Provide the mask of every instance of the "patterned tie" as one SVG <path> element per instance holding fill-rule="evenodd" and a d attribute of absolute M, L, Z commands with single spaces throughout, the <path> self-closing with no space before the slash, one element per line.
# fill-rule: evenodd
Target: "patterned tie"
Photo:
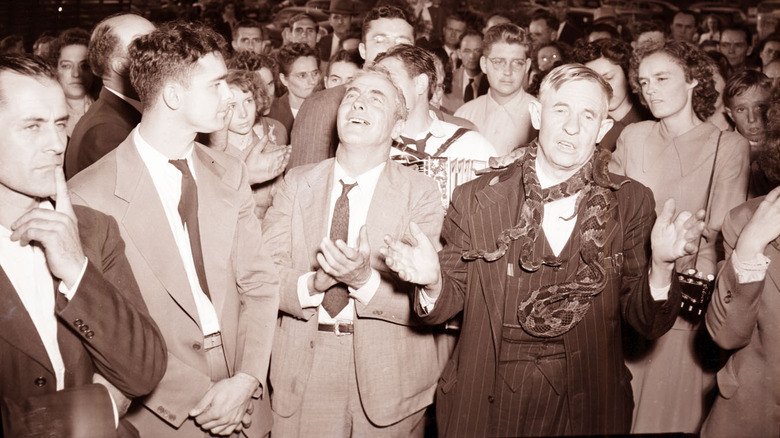
<path fill-rule="evenodd" d="M 198 211 L 197 186 L 188 166 L 186 159 L 181 159 L 177 160 L 169 160 L 169 163 L 176 167 L 182 173 L 181 190 L 181 194 L 178 209 L 183 226 L 185 226 L 188 232 L 192 255 L 200 286 L 204 294 L 210 299 L 210 294 L 207 285 L 199 230 Z"/>
<path fill-rule="evenodd" d="M 349 200 L 347 195 L 351 189 L 357 186 L 357 182 L 350 184 L 345 184 L 343 180 L 339 180 L 342 185 L 342 192 L 335 204 L 330 233 L 330 238 L 332 241 L 341 240 L 346 243 L 348 239 L 349 223 Z M 348 292 L 347 288 L 342 282 L 333 286 L 326 291 L 322 302 L 322 306 L 331 317 L 335 317 L 348 303 Z"/>
<path fill-rule="evenodd" d="M 474 99 L 476 93 L 475 92 L 475 82 L 474 78 L 469 78 L 469 81 L 464 91 L 464 103 Z"/>

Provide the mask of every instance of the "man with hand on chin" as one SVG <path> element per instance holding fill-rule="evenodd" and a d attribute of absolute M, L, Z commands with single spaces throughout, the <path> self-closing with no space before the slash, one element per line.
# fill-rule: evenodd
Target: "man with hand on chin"
<path fill-rule="evenodd" d="M 109 436 L 114 434 L 118 417 L 124 413 L 120 399 L 143 396 L 153 390 L 163 375 L 166 364 L 165 346 L 159 331 L 149 315 L 124 252 L 124 245 L 114 219 L 89 208 L 71 205 L 62 167 L 66 142 L 65 128 L 67 119 L 65 96 L 51 67 L 38 58 L 29 56 L 0 56 L 0 124 L 5 134 L 0 141 L 0 310 L 0 399 L 6 436 L 30 436 L 44 429 L 55 436 Z M 118 423 L 118 436 L 134 436 L 132 426 L 124 421 Z M 104 384 L 109 390 L 96 385 L 92 382 Z"/>
<path fill-rule="evenodd" d="M 437 400 L 438 431 L 444 436 L 494 436 L 626 434 L 630 431 L 632 408 L 630 376 L 622 360 L 621 325 L 626 322 L 648 338 L 656 338 L 672 327 L 680 305 L 680 290 L 674 274 L 674 260 L 695 251 L 704 212 L 675 214 L 673 201 L 667 203 L 656 221 L 652 192 L 637 182 L 608 173 L 609 153 L 596 148 L 596 144 L 612 126 L 607 114 L 611 88 L 600 75 L 578 63 L 552 69 L 540 86 L 540 101 L 530 103 L 532 125 L 540 131 L 538 140 L 531 142 L 508 168 L 487 174 L 456 189 L 442 231 L 443 248 L 440 253 L 413 224 L 411 238 L 386 237 L 385 263 L 404 280 L 422 286 L 414 295 L 414 311 L 428 324 L 439 324 L 464 311 L 460 340 L 438 383 Z"/>

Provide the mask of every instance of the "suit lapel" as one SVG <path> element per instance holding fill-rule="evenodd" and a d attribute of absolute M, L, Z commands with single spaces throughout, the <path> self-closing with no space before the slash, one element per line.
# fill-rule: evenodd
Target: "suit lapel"
<path fill-rule="evenodd" d="M 115 195 L 129 204 L 121 221 L 127 232 L 132 244 L 136 247 L 167 292 L 194 321 L 199 324 L 198 314 L 181 258 L 156 188 L 146 167 L 137 151 L 131 136 L 117 148 L 117 177 Z M 143 283 L 145 279 L 140 279 L 139 283 Z"/>
<path fill-rule="evenodd" d="M 34 324 L 11 282 L 0 266 L 0 329 L 0 335 L 16 348 L 49 370 L 53 372 L 52 365 Z M 59 331 L 63 330 L 60 326 Z"/>
<path fill-rule="evenodd" d="M 496 248 L 496 238 L 501 231 L 515 225 L 520 200 L 523 195 L 522 180 L 522 173 L 519 168 L 514 167 L 499 175 L 493 176 L 487 185 L 478 189 L 475 195 L 477 203 L 474 212 L 463 212 L 470 215 L 471 219 L 472 241 L 473 248 L 484 249 L 491 251 Z M 494 342 L 496 346 L 500 345 L 500 339 L 502 330 L 505 288 L 508 271 L 508 257 L 505 256 L 494 262 L 476 261 L 479 272 L 480 283 L 488 309 Z M 513 275 L 519 275 L 518 271 Z"/>
<path fill-rule="evenodd" d="M 379 256 L 378 249 L 384 245 L 384 234 L 399 237 L 407 230 L 401 229 L 402 224 L 406 224 L 410 221 L 400 214 L 406 214 L 407 209 L 403 201 L 408 198 L 399 195 L 411 192 L 405 187 L 410 183 L 407 179 L 400 177 L 397 167 L 397 163 L 389 161 L 380 176 L 371 200 L 366 221 L 370 247 L 372 256 L 371 265 L 375 267 L 384 266 L 384 262 Z M 396 214 L 387 214 L 392 211 Z"/>
<path fill-rule="evenodd" d="M 196 144 L 193 155 L 198 189 L 198 217 L 202 249 L 207 280 L 211 294 L 211 300 L 218 316 L 220 315 L 224 305 L 225 294 L 220 291 L 227 291 L 231 285 L 222 284 L 223 274 L 229 268 L 226 264 L 230 257 L 232 246 L 233 239 L 237 223 L 237 211 L 239 206 L 230 201 L 236 198 L 233 193 L 226 193 L 226 190 L 234 191 L 223 183 L 221 177 L 224 173 L 224 168 L 213 160 L 206 152 L 202 150 L 202 146 Z"/>
<path fill-rule="evenodd" d="M 329 159 L 317 165 L 311 172 L 307 172 L 306 177 L 307 190 L 303 190 L 299 195 L 299 204 L 295 207 L 300 209 L 300 217 L 311 218 L 305 222 L 310 225 L 304 227 L 305 240 L 307 247 L 307 254 L 315 255 L 318 251 L 322 238 L 329 235 L 328 222 L 330 195 L 333 185 L 333 176 L 335 159 Z M 311 263 L 317 263 L 313 259 Z"/>

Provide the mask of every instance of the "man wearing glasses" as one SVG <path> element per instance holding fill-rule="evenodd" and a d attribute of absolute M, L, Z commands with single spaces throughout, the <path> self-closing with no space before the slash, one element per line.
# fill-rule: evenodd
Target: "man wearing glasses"
<path fill-rule="evenodd" d="M 466 103 L 456 111 L 455 116 L 464 118 L 474 123 L 480 132 L 496 149 L 499 155 L 505 155 L 518 146 L 526 144 L 535 137 L 536 132 L 532 127 L 528 110 L 529 103 L 535 99 L 523 90 L 523 85 L 530 66 L 529 54 L 530 42 L 525 31 L 514 24 L 507 23 L 491 27 L 485 35 L 483 43 L 483 54 L 480 60 L 480 68 L 486 74 L 490 87 L 489 92 Z"/>

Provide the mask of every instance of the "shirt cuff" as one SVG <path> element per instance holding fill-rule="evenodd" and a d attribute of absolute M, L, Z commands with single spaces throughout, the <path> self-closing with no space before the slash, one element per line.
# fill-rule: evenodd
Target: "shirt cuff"
<path fill-rule="evenodd" d="M 434 306 L 437 299 L 435 298 L 431 298 L 427 293 L 424 288 L 418 287 L 420 302 L 420 306 L 424 314 L 426 315 L 432 311 Z"/>
<path fill-rule="evenodd" d="M 318 307 L 322 302 L 324 298 L 324 291 L 311 296 L 308 285 L 310 277 L 315 276 L 315 272 L 312 271 L 300 276 L 297 283 L 297 294 L 302 308 Z"/>
<path fill-rule="evenodd" d="M 85 256 L 85 261 L 83 265 L 80 273 L 78 277 L 72 288 L 68 288 L 64 283 L 65 282 L 60 281 L 58 287 L 58 291 L 64 295 L 69 301 L 72 299 L 76 292 L 86 270 L 88 264 L 88 260 Z"/>
<path fill-rule="evenodd" d="M 649 286 L 651 295 L 654 301 L 662 301 L 667 300 L 671 285 L 671 283 L 663 287 L 654 287 L 650 284 Z"/>
<path fill-rule="evenodd" d="M 113 412 L 115 423 L 115 428 L 119 429 L 118 428 L 118 422 L 119 418 L 118 409 L 115 401 L 110 391 L 108 391 L 110 400 L 111 400 Z"/>
<path fill-rule="evenodd" d="M 765 278 L 766 272 L 771 261 L 768 257 L 761 253 L 757 253 L 753 260 L 741 260 L 735 250 L 731 256 L 732 265 L 737 278 L 738 284 L 761 281 Z"/>
<path fill-rule="evenodd" d="M 372 268 L 369 280 L 361 287 L 357 289 L 350 287 L 348 287 L 349 294 L 363 305 L 368 305 L 380 286 L 381 281 L 381 277 L 378 272 Z"/>

